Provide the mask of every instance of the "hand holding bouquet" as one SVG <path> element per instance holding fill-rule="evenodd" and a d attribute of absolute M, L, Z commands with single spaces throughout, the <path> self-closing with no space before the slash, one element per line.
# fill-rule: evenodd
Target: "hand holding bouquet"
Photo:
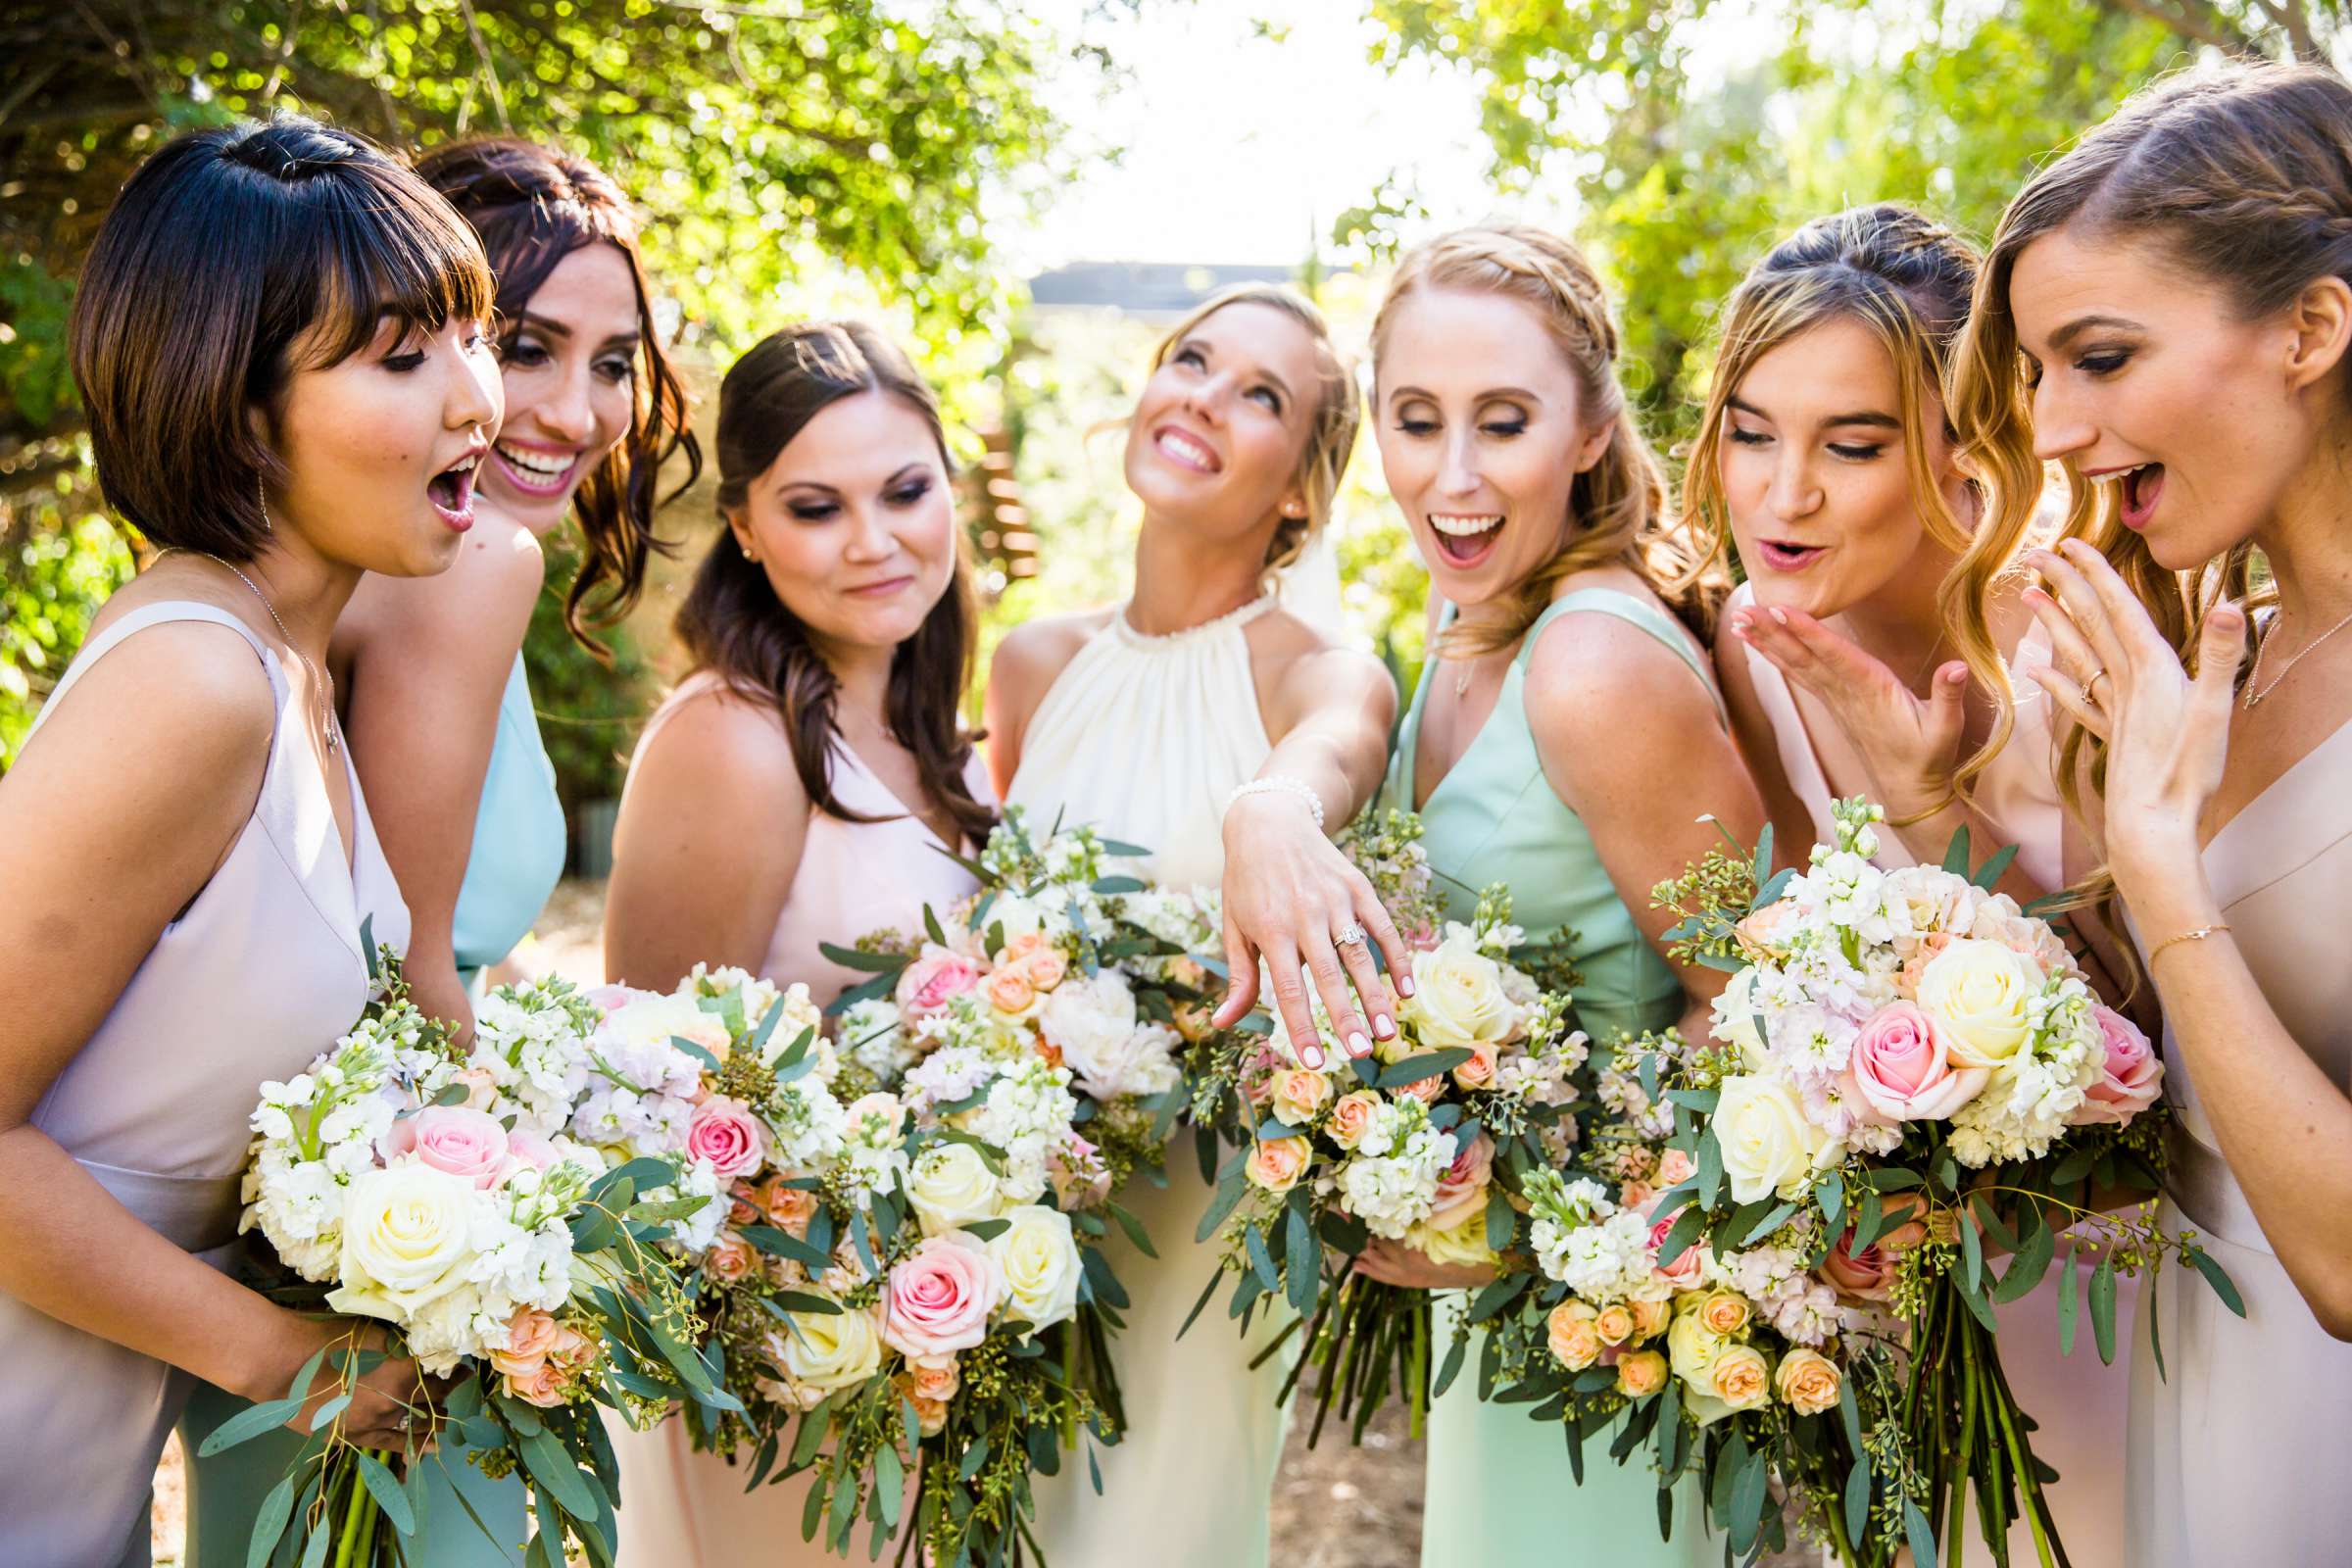
<path fill-rule="evenodd" d="M 384 1322 L 391 1353 L 413 1357 L 428 1375 L 457 1380 L 439 1407 L 415 1411 L 413 1459 L 447 1422 L 463 1430 L 475 1462 L 496 1476 L 520 1467 L 530 1486 L 540 1527 L 530 1548 L 536 1568 L 560 1565 L 570 1542 L 595 1564 L 612 1563 L 617 1470 L 594 1402 L 636 1416 L 679 1390 L 725 1400 L 689 1347 L 700 1333 L 682 1277 L 656 1244 L 709 1201 L 686 1192 L 685 1164 L 676 1158 L 614 1158 L 575 1136 L 573 1098 L 585 1082 L 595 1008 L 560 979 L 487 998 L 471 1052 L 454 1050 L 446 1029 L 416 1011 L 392 964 L 382 969 L 384 991 L 356 1027 L 293 1080 L 261 1087 L 243 1227 L 260 1231 L 294 1278 L 272 1293 L 288 1303 Z M 262 1403 L 221 1425 L 203 1446 L 207 1456 L 286 1422 L 304 1407 L 323 1367 L 343 1386 L 312 1415 L 313 1442 L 261 1506 L 253 1551 L 259 1561 L 293 1525 L 308 1560 L 371 1563 L 416 1530 L 424 1477 L 413 1464 L 407 1482 L 345 1437 L 339 1422 L 359 1379 L 388 1352 L 345 1349 L 314 1355 L 284 1398 Z"/>

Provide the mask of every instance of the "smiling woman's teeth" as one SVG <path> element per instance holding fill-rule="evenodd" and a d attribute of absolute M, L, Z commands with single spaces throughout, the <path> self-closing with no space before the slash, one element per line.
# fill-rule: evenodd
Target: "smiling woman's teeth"
<path fill-rule="evenodd" d="M 428 496 L 437 507 L 452 514 L 464 514 L 468 508 L 477 457 L 469 456 L 435 475 L 428 482 Z"/>
<path fill-rule="evenodd" d="M 1482 554 L 1504 522 L 1503 514 L 1430 514 L 1429 522 L 1438 535 L 1441 549 L 1448 559 L 1458 563 L 1470 561 Z"/>
<path fill-rule="evenodd" d="M 1157 435 L 1157 443 L 1163 452 L 1189 465 L 1206 469 L 1215 467 L 1215 456 L 1202 444 L 1177 431 L 1164 429 Z"/>
<path fill-rule="evenodd" d="M 496 449 L 501 459 L 511 466 L 524 473 L 553 479 L 566 472 L 572 465 L 572 458 L 525 452 L 501 443 Z"/>

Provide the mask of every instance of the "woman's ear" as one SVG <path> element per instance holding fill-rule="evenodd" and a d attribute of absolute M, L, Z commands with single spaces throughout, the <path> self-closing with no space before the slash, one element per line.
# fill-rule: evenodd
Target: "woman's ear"
<path fill-rule="evenodd" d="M 2310 283 L 2290 308 L 2290 323 L 2295 333 L 2286 362 L 2288 390 L 2298 393 L 2324 379 L 2343 362 L 2348 345 L 2352 345 L 2352 288 L 2340 277 L 2328 275 Z"/>
<path fill-rule="evenodd" d="M 1584 435 L 1578 449 L 1574 472 L 1581 474 L 1588 472 L 1596 465 L 1607 449 L 1615 432 L 1616 420 L 1612 419 L 1600 423 Z"/>
<path fill-rule="evenodd" d="M 722 510 L 721 515 L 745 561 L 756 564 L 760 561 L 756 540 L 750 528 L 747 516 L 741 508 L 731 512 Z"/>

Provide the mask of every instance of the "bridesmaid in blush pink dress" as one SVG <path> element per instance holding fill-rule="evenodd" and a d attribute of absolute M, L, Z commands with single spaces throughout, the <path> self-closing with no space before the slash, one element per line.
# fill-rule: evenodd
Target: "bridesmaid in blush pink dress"
<path fill-rule="evenodd" d="M 2126 1562 L 2139 1568 L 2342 1563 L 2352 1549 L 2344 1446 L 2352 1395 L 2352 973 L 2345 960 L 2352 910 L 2352 84 L 2318 68 L 2255 67 L 2178 78 L 2135 97 L 2035 176 L 2004 215 L 1953 395 L 1992 471 L 2065 462 L 2084 499 L 2061 547 L 2026 558 L 2047 586 L 2028 594 L 2055 652 L 2035 680 L 2081 729 L 2089 811 L 2164 1016 L 2165 1092 L 2173 1107 L 2165 1228 L 2189 1229 L 2235 1282 L 2243 1318 L 2184 1268 L 2168 1267 L 2148 1294 L 2164 1333 L 2163 1370 L 2143 1338 L 2135 1351 L 2128 1440 Z M 2249 598 L 2277 607 L 2249 619 Z"/>
<path fill-rule="evenodd" d="M 368 943 L 405 947 L 409 913 L 379 848 L 320 670 L 334 622 L 366 570 L 419 577 L 447 568 L 468 521 L 469 473 L 500 415 L 498 372 L 480 333 L 490 283 L 472 233 L 401 166 L 358 139 L 292 118 L 197 132 L 168 144 L 130 179 L 81 271 L 73 363 L 107 500 L 162 551 L 101 612 L 0 786 L 0 1564 L 8 1568 L 129 1568 L 149 1559 L 148 1492 L 167 1436 L 197 1377 L 257 1399 L 283 1396 L 302 1363 L 357 1327 L 296 1314 L 226 1277 L 261 1083 L 291 1078 L 354 1023 L 369 996 Z M 339 1418 L 355 1442 L 397 1449 L 405 1406 L 424 1397 L 414 1362 L 401 1359 L 368 1373 Z M 340 343 L 339 358 L 307 364 L 303 345 Z"/>
<path fill-rule="evenodd" d="M 822 957 L 817 945 L 906 926 L 925 903 L 941 907 L 975 892 L 976 882 L 946 851 L 969 854 L 994 821 L 987 776 L 957 717 L 974 626 L 933 395 L 893 346 L 858 323 L 809 323 L 778 332 L 746 354 L 724 379 L 718 419 L 719 508 L 727 523 L 701 566 L 678 624 L 696 668 L 656 712 L 639 742 L 620 810 L 607 926 L 607 972 L 613 981 L 666 990 L 698 962 L 741 965 L 782 986 L 804 981 L 821 1004 L 862 977 Z M 618 1552 L 623 1561 L 701 1568 L 838 1562 L 801 1535 L 807 1476 L 745 1492 L 746 1470 L 692 1448 L 678 1420 L 647 1433 L 614 1432 L 626 1478 Z"/>
<path fill-rule="evenodd" d="M 1939 861 L 1955 827 L 1970 828 L 1978 860 L 2004 843 L 2020 852 L 2001 888 L 2024 905 L 2087 868 L 2087 851 L 2071 838 L 2054 777 L 2048 702 L 2030 686 L 2012 708 L 2012 730 L 1954 799 L 1954 768 L 1996 735 L 1993 705 L 1965 700 L 1971 663 L 2003 660 L 2015 684 L 2049 662 L 2049 642 L 2015 594 L 1994 603 L 1982 625 L 1947 626 L 1936 590 L 1973 543 L 1981 497 L 1958 471 L 1936 390 L 1978 270 L 1975 254 L 1951 232 L 1901 207 L 1878 206 L 1815 220 L 1773 248 L 1733 295 L 1702 429 L 1686 479 L 1688 520 L 1709 545 L 1735 542 L 1749 576 L 1726 604 L 1715 656 L 1744 752 L 1773 808 L 1781 860 L 1802 864 L 1809 844 L 1829 840 L 1832 800 L 1866 793 L 1888 808 L 1883 865 Z M 2047 1493 L 2069 1556 L 2083 1564 L 2121 1561 L 2123 1458 L 2116 1441 L 2128 1405 L 2128 1367 L 2101 1363 L 2085 1339 L 2071 1357 L 2059 1349 L 2054 1273 L 2027 1297 L 1998 1308 L 2002 1364 L 2021 1404 L 2036 1423 L 2034 1452 L 2062 1478 Z M 2037 1561 L 2031 1524 L 2009 1531 L 2012 1560 Z M 2119 1320 L 2130 1327 L 2138 1284 L 2119 1280 Z M 1977 1562 L 1986 1550 L 1971 1534 L 1966 1551 Z"/>

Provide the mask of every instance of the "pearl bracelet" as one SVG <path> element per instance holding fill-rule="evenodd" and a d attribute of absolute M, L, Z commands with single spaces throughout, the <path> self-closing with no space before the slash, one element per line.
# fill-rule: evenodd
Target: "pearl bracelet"
<path fill-rule="evenodd" d="M 1322 831 L 1325 820 L 1325 808 L 1316 791 L 1303 780 L 1286 775 L 1271 775 L 1244 782 L 1232 791 L 1226 802 L 1226 809 L 1246 796 L 1274 792 L 1294 794 L 1303 799 L 1310 808 L 1317 831 Z"/>

